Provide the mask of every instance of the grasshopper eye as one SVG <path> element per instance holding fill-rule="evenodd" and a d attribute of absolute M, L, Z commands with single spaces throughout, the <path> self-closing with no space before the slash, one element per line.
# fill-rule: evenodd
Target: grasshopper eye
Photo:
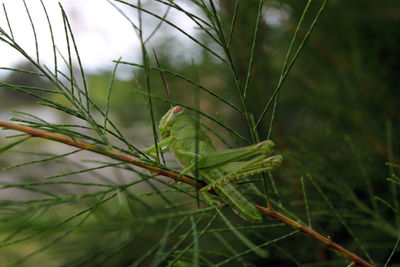
<path fill-rule="evenodd" d="M 182 106 L 175 106 L 172 111 L 174 114 L 179 113 L 181 110 L 182 112 L 183 107 L 182 109 Z"/>

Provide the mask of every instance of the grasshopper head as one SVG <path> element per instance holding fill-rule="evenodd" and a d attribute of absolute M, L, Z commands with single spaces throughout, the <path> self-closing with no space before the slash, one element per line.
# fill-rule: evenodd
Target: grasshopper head
<path fill-rule="evenodd" d="M 164 115 L 160 122 L 159 129 L 161 134 L 163 138 L 166 138 L 170 136 L 170 130 L 173 125 L 179 117 L 180 117 L 184 110 L 182 106 L 174 106 Z"/>

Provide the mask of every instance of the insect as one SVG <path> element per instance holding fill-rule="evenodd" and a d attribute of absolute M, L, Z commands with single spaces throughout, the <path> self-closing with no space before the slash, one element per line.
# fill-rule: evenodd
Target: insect
<path fill-rule="evenodd" d="M 171 149 L 177 159 L 185 169 L 182 173 L 183 175 L 189 172 L 193 174 L 196 167 L 199 178 L 208 184 L 201 189 L 204 196 L 209 202 L 213 202 L 207 194 L 207 190 L 213 188 L 218 195 L 233 208 L 234 211 L 246 220 L 254 222 L 262 222 L 262 216 L 253 202 L 244 195 L 232 181 L 233 179 L 276 169 L 281 165 L 282 159 L 282 155 L 272 155 L 274 144 L 272 141 L 268 140 L 242 148 L 217 151 L 207 134 L 201 128 L 196 130 L 197 125 L 195 119 L 189 115 L 183 107 L 179 106 L 174 106 L 164 115 L 160 122 L 159 129 L 163 140 L 157 145 L 164 153 Z M 147 154 L 155 153 L 155 147 L 153 146 L 146 151 Z M 198 153 L 196 158 L 196 149 Z M 252 159 L 244 160 L 252 157 Z"/>

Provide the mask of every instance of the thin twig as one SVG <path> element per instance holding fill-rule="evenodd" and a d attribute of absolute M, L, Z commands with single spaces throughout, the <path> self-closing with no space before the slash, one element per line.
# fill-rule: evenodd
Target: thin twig
<path fill-rule="evenodd" d="M 3 121 L 0 121 L 0 127 L 2 127 L 26 133 L 32 136 L 55 141 L 79 148 L 95 152 L 109 157 L 115 159 L 135 165 L 148 170 L 157 175 L 162 175 L 182 182 L 193 186 L 197 185 L 199 189 L 207 185 L 204 182 L 198 181 L 190 177 L 182 175 L 178 173 L 155 166 L 150 163 L 119 152 L 115 150 L 110 150 L 102 148 L 98 146 L 75 140 L 69 137 L 52 133 L 46 131 L 12 123 Z M 351 261 L 356 265 L 361 266 L 372 267 L 372 265 L 355 254 L 351 252 L 324 236 L 306 226 L 299 223 L 287 217 L 273 209 L 271 206 L 266 207 L 256 204 L 256 206 L 260 212 L 275 220 L 280 221 L 288 225 L 302 233 L 313 237 L 321 242 L 329 248 L 339 253 Z M 217 194 L 213 191 L 208 191 L 213 194 Z"/>
<path fill-rule="evenodd" d="M 161 168 L 143 160 L 140 160 L 128 155 L 119 152 L 115 150 L 105 149 L 101 147 L 83 142 L 75 140 L 69 137 L 44 131 L 45 130 L 36 129 L 26 126 L 14 124 L 9 122 L 0 121 L 0 127 L 11 129 L 26 133 L 32 136 L 55 141 L 79 148 L 90 151 L 107 156 L 111 158 L 135 165 L 148 170 L 153 173 L 157 175 L 162 175 L 185 183 L 194 186 L 196 181 L 194 179 L 166 169 Z M 206 185 L 205 183 L 201 183 L 202 187 Z"/>
<path fill-rule="evenodd" d="M 345 257 L 353 261 L 355 265 L 363 266 L 367 266 L 372 267 L 372 265 L 355 254 L 347 250 L 338 244 L 308 227 L 301 224 L 283 215 L 276 211 L 271 207 L 266 208 L 260 205 L 256 204 L 256 207 L 264 214 L 274 219 L 282 222 L 288 225 L 302 233 L 306 235 L 309 235 L 320 241 L 324 244 L 329 248 L 332 249 L 341 254 Z"/>

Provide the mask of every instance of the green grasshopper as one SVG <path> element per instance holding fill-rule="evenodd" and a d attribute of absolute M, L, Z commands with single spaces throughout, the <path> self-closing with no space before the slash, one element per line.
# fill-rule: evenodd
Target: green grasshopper
<path fill-rule="evenodd" d="M 268 140 L 242 148 L 217 151 L 210 139 L 205 132 L 200 129 L 196 129 L 197 125 L 195 120 L 180 106 L 174 106 L 161 119 L 159 127 L 160 133 L 163 139 L 157 146 L 164 152 L 167 152 L 170 148 L 179 162 L 186 168 L 182 173 L 183 175 L 197 168 L 198 178 L 208 184 L 201 189 L 206 200 L 213 202 L 207 194 L 207 191 L 213 188 L 218 195 L 233 208 L 235 212 L 245 219 L 254 222 L 262 222 L 262 216 L 253 202 L 246 197 L 231 180 L 249 175 L 273 170 L 279 167 L 282 161 L 282 155 L 272 155 L 274 144 L 272 141 Z M 145 152 L 150 155 L 155 153 L 154 145 Z M 252 157 L 254 158 L 244 161 L 243 160 Z"/>

